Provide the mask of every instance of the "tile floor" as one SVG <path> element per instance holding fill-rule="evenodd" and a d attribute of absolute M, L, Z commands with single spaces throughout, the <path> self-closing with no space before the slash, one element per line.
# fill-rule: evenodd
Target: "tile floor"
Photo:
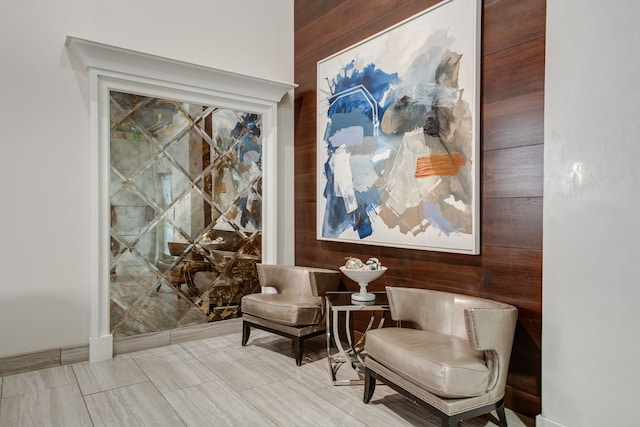
<path fill-rule="evenodd" d="M 437 419 L 383 385 L 379 385 L 370 404 L 362 404 L 362 386 L 334 386 L 330 383 L 324 338 L 320 337 L 308 341 L 304 364 L 300 368 L 295 366 L 291 341 L 262 331 L 254 330 L 247 347 L 240 347 L 240 334 L 236 333 L 116 356 L 111 360 L 91 363 L 85 362 L 13 375 L 0 378 L 0 427 L 49 426 L 353 426 L 439 426 Z M 461 427 L 497 426 L 497 418 L 494 414 L 465 421 Z M 506 410 L 510 427 L 533 426 L 533 420 Z"/>

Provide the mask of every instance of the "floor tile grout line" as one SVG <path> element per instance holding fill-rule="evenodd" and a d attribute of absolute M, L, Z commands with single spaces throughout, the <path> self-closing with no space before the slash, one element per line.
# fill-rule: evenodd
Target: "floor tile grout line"
<path fill-rule="evenodd" d="M 91 422 L 92 426 L 95 426 L 95 422 L 87 404 L 87 402 L 85 396 L 82 392 L 82 390 L 80 386 L 80 383 L 75 370 L 73 367 L 75 363 L 69 365 L 69 368 L 71 371 L 75 380 L 75 383 L 77 387 L 79 393 L 82 399 L 83 403 L 88 415 Z"/>
<path fill-rule="evenodd" d="M 210 373 L 217 378 L 219 378 L 219 376 L 208 367 L 208 365 L 201 361 L 199 357 L 186 349 L 182 346 L 180 344 L 174 344 L 188 355 L 190 359 L 194 360 L 197 364 L 203 367 Z M 183 361 L 183 358 L 179 360 Z"/>
<path fill-rule="evenodd" d="M 89 396 L 110 391 L 116 392 L 120 389 L 148 382 L 154 390 L 162 396 L 162 400 L 157 403 L 161 406 L 168 406 L 173 414 L 185 425 L 189 422 L 188 413 L 180 411 L 180 401 L 175 401 L 176 406 L 172 405 L 168 398 L 168 393 L 200 387 L 216 382 L 223 384 L 249 409 L 256 415 L 277 426 L 283 425 L 278 416 L 278 411 L 272 411 L 259 400 L 250 400 L 247 396 L 259 397 L 260 391 L 255 389 L 263 387 L 267 389 L 279 383 L 281 387 L 288 385 L 296 384 L 296 388 L 305 388 L 310 394 L 304 399 L 311 401 L 304 404 L 312 403 L 319 399 L 323 402 L 323 407 L 330 404 L 331 411 L 358 418 L 355 414 L 350 412 L 350 407 L 340 404 L 340 399 L 333 401 L 328 393 L 337 391 L 330 381 L 330 374 L 324 365 L 306 366 L 318 363 L 326 363 L 326 355 L 322 358 L 322 346 L 312 346 L 303 366 L 297 367 L 290 353 L 289 348 L 284 342 L 272 339 L 270 335 L 265 335 L 263 341 L 255 344 L 255 353 L 248 357 L 266 361 L 264 368 L 260 362 L 253 368 L 269 370 L 272 374 L 261 376 L 269 381 L 263 384 L 258 381 L 250 381 L 245 384 L 254 383 L 243 390 L 236 390 L 231 382 L 234 375 L 230 374 L 221 377 L 214 371 L 214 367 L 210 365 L 209 353 L 206 352 L 208 346 L 215 346 L 215 343 L 207 343 L 199 347 L 197 342 L 218 337 L 210 337 L 199 340 L 193 340 L 194 344 L 190 346 L 185 343 L 176 343 L 180 356 L 179 361 L 194 360 L 214 375 L 216 379 L 178 388 L 164 393 L 160 392 L 158 386 L 142 367 L 140 360 L 134 355 L 154 349 L 142 350 L 126 354 L 135 363 L 128 368 L 136 367 L 142 375 L 140 381 L 84 395 L 80 387 L 79 371 L 73 368 L 87 362 L 77 362 L 69 364 L 68 368 L 59 367 L 72 370 L 73 377 L 64 376 L 65 383 L 51 386 L 46 381 L 44 389 L 50 390 L 69 385 L 75 384 L 75 388 L 82 398 L 84 406 L 92 426 L 96 425 L 96 421 L 89 410 L 88 400 Z M 214 353 L 222 353 L 238 351 L 245 349 L 239 346 L 239 332 L 221 336 L 226 347 Z M 396 399 L 392 399 L 389 403 L 378 407 L 393 416 L 399 416 L 398 420 L 408 422 L 412 425 L 419 425 L 402 415 L 407 413 L 406 405 L 395 406 L 399 414 L 393 415 L 394 407 L 386 405 L 396 403 Z M 7 398 L 4 392 L 7 386 L 6 377 L 0 377 L 0 411 Z M 493 425 L 493 419 L 478 419 L 470 423 L 461 425 L 480 425 L 484 426 Z M 348 405 L 354 404 L 359 401 L 353 393 L 349 392 L 340 398 L 349 400 Z M 326 385 L 321 387 L 321 374 L 325 374 Z M 37 393 L 41 389 L 33 389 L 26 394 Z M 120 365 L 116 364 L 113 368 L 115 372 Z M 518 419 L 521 414 L 511 413 Z M 5 416 L 12 413 L 13 409 L 8 413 L 4 411 Z M 46 369 L 58 369 L 58 367 L 51 367 Z M 287 370 L 289 360 L 291 366 Z M 0 420 L 2 420 L 2 412 L 0 412 Z M 390 397 L 385 394 L 383 398 Z M 25 381 L 33 381 L 29 378 Z M 34 382 L 35 386 L 40 383 Z"/>
<path fill-rule="evenodd" d="M 159 393 L 163 400 L 166 404 L 181 421 L 184 425 L 185 427 L 188 426 L 187 421 L 183 419 L 183 418 L 173 405 L 166 399 L 165 395 L 166 394 L 161 392 L 153 381 L 149 380 L 149 381 L 156 391 Z M 177 390 L 172 390 L 168 392 L 172 392 Z"/>
<path fill-rule="evenodd" d="M 238 398 L 242 398 L 243 392 L 250 389 L 240 390 L 236 390 L 233 383 L 229 383 L 225 378 L 221 377 L 209 367 L 207 363 L 204 362 L 200 356 L 186 346 L 182 345 L 183 343 L 179 343 L 178 345 L 191 355 L 197 362 L 205 367 L 216 376 L 216 380 L 209 381 L 175 390 L 171 390 L 166 393 L 168 393 L 195 388 L 201 387 L 207 384 L 218 382 L 223 384 L 229 388 Z M 251 410 L 257 415 L 261 416 L 268 420 L 276 426 L 280 425 L 276 419 L 274 419 L 268 414 L 264 412 L 252 402 L 246 399 L 242 399 L 242 401 L 245 405 L 249 405 Z M 291 378 L 287 376 L 287 378 L 272 381 L 266 384 L 262 384 L 258 386 L 250 387 L 253 388 L 274 383 L 279 381 L 283 381 Z M 215 353 L 223 353 L 234 349 L 225 348 Z M 235 343 L 225 339 L 230 346 L 234 345 Z M 176 408 L 168 402 L 170 407 L 177 413 Z M 167 401 L 165 393 L 161 393 L 165 401 Z M 180 417 L 183 421 L 186 425 L 186 421 Z"/>
<path fill-rule="evenodd" d="M 248 404 L 253 408 L 260 414 L 266 418 L 272 423 L 276 426 L 280 426 L 281 424 L 269 414 L 264 412 L 258 407 L 249 399 L 246 398 L 246 393 L 254 389 L 268 385 L 275 384 L 277 382 L 281 382 L 285 380 L 280 380 L 268 384 L 264 384 L 252 387 L 252 388 L 241 391 L 237 391 L 238 395 L 243 396 L 244 398 L 244 402 Z"/>

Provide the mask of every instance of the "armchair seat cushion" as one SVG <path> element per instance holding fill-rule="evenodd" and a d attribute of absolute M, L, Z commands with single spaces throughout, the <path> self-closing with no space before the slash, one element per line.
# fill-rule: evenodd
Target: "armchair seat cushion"
<path fill-rule="evenodd" d="M 417 385 L 440 397 L 455 398 L 479 396 L 487 393 L 490 380 L 490 372 L 485 362 L 484 353 L 471 348 L 467 339 L 429 331 L 404 328 L 384 328 L 369 331 L 366 336 L 366 347 L 367 355 Z"/>
<path fill-rule="evenodd" d="M 317 324 L 323 320 L 323 313 L 322 298 L 314 296 L 275 294 L 258 293 L 246 295 L 242 299 L 242 312 L 278 323 L 294 326 L 301 326 Z"/>

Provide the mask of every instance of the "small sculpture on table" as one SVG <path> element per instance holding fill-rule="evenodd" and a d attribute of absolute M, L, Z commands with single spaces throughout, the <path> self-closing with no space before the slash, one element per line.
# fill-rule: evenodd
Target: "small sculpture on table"
<path fill-rule="evenodd" d="M 365 302 L 375 301 L 375 295 L 367 292 L 367 285 L 381 276 L 388 268 L 383 266 L 377 258 L 369 258 L 364 264 L 359 258 L 349 257 L 344 265 L 339 268 L 347 277 L 359 284 L 361 292 L 352 294 L 352 301 Z"/>

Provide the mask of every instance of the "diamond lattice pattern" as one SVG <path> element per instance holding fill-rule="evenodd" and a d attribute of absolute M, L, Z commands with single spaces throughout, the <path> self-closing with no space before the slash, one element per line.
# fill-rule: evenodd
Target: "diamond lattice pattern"
<path fill-rule="evenodd" d="M 240 314 L 239 298 L 260 289 L 254 264 L 261 260 L 261 196 L 262 162 L 261 115 L 113 91 L 110 100 L 110 122 L 111 280 L 111 332 L 116 336 L 134 335 L 236 317 Z"/>

